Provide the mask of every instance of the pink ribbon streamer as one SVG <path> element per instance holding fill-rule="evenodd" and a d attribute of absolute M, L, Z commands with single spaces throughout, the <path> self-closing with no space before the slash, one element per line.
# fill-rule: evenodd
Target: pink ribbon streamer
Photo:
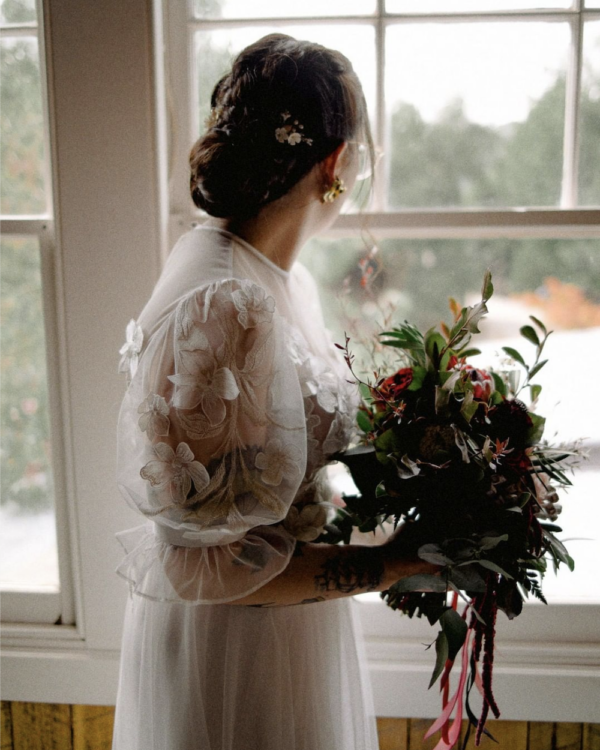
<path fill-rule="evenodd" d="M 447 704 L 439 718 L 434 722 L 425 735 L 423 739 L 427 739 L 437 731 L 447 727 L 453 710 L 458 701 L 457 713 L 454 720 L 448 732 L 444 732 L 446 737 L 443 736 L 433 750 L 450 750 L 456 743 L 459 737 L 462 723 L 463 705 L 462 697 L 468 673 L 468 649 L 471 633 L 469 631 L 463 645 L 462 664 L 461 674 L 456 692 Z"/>

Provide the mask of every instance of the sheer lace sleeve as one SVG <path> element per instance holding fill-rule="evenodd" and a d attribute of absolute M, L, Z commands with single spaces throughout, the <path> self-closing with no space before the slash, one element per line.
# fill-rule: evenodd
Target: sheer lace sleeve
<path fill-rule="evenodd" d="M 288 354 L 283 322 L 275 308 L 275 300 L 261 287 L 249 281 L 229 280 L 212 284 L 187 295 L 135 355 L 138 361 L 121 410 L 119 425 L 119 486 L 129 503 L 153 523 L 120 536 L 128 554 L 117 572 L 130 581 L 135 592 L 156 599 L 198 603 L 233 601 L 259 588 L 286 568 L 296 543 L 282 524 L 306 470 L 306 425 L 302 395 L 294 362 Z"/>

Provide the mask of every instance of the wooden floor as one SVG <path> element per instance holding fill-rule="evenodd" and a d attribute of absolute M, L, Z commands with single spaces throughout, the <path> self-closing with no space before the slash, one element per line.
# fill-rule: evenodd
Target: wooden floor
<path fill-rule="evenodd" d="M 75 705 L 41 704 L 17 702 L 2 702 L 2 719 L 1 750 L 110 750 L 114 711 L 113 707 Z M 501 746 L 499 746 L 484 737 L 481 748 L 504 750 L 600 750 L 600 724 L 540 723 L 490 721 L 488 727 Z M 423 736 L 431 724 L 431 720 L 384 718 L 378 718 L 380 750 L 432 750 L 437 742 L 437 737 L 424 741 Z M 474 747 L 472 738 L 467 747 Z"/>

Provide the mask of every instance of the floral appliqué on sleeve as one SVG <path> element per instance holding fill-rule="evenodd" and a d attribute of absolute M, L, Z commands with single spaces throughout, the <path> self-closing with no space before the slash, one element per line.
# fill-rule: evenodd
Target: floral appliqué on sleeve
<path fill-rule="evenodd" d="M 256 457 L 255 464 L 262 472 L 262 481 L 266 484 L 273 486 L 280 486 L 284 475 L 291 475 L 295 477 L 299 474 L 300 452 L 298 447 L 292 444 L 285 444 L 278 438 L 269 439 L 264 452 L 259 453 Z"/>
<path fill-rule="evenodd" d="M 128 372 L 132 380 L 137 370 L 139 355 L 141 351 L 143 343 L 143 330 L 133 318 L 126 327 L 126 341 L 119 351 L 121 358 L 119 365 L 119 372 Z"/>
<path fill-rule="evenodd" d="M 156 458 L 150 461 L 142 468 L 140 473 L 142 478 L 150 482 L 151 486 L 168 491 L 174 504 L 185 507 L 193 482 L 197 492 L 207 486 L 210 480 L 206 468 L 199 462 L 194 460 L 194 454 L 186 443 L 179 443 L 175 452 L 167 443 L 160 442 L 152 447 Z"/>
<path fill-rule="evenodd" d="M 138 408 L 139 417 L 138 424 L 141 430 L 146 433 L 149 440 L 153 441 L 156 436 L 168 436 L 170 426 L 169 413 L 169 407 L 165 399 L 161 396 L 157 394 L 152 394 L 147 397 Z"/>
<path fill-rule="evenodd" d="M 271 321 L 275 307 L 275 301 L 272 296 L 267 297 L 265 290 L 255 285 L 252 285 L 232 292 L 232 298 L 235 306 L 238 312 L 238 319 L 241 325 L 246 329 L 255 327 L 262 323 L 267 323 Z"/>

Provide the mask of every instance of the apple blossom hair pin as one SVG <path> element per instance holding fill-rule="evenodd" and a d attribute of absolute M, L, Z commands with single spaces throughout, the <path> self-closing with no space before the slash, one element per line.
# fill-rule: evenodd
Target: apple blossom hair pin
<path fill-rule="evenodd" d="M 275 136 L 278 142 L 283 143 L 287 143 L 293 146 L 302 142 L 306 143 L 310 147 L 313 143 L 313 139 L 307 137 L 301 132 L 305 127 L 296 120 L 291 121 L 291 114 L 287 111 L 280 114 L 284 124 L 280 127 L 276 128 L 275 132 Z"/>

